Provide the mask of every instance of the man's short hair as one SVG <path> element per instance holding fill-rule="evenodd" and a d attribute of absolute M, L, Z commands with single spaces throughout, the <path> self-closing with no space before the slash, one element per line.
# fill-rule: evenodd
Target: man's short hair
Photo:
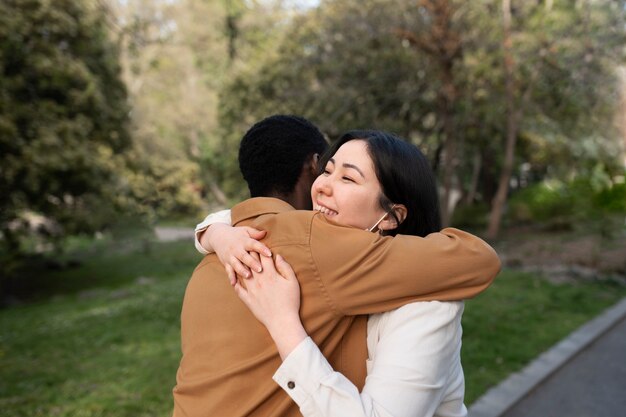
<path fill-rule="evenodd" d="M 248 185 L 252 197 L 260 197 L 278 194 L 287 195 L 293 192 L 302 170 L 304 164 L 310 156 L 316 153 L 321 154 L 327 149 L 328 145 L 324 137 L 318 128 L 309 121 L 301 117 L 292 115 L 273 115 L 253 125 L 246 133 L 241 142 L 239 152 L 239 163 L 241 172 Z"/>

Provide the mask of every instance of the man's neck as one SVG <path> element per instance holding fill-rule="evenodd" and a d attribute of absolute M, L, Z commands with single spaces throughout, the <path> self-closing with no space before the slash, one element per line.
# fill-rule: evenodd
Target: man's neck
<path fill-rule="evenodd" d="M 276 192 L 272 192 L 265 196 L 268 197 L 279 199 L 286 202 L 297 209 L 300 209 L 297 205 L 297 200 L 295 197 L 294 193 L 286 194 L 284 194 Z"/>

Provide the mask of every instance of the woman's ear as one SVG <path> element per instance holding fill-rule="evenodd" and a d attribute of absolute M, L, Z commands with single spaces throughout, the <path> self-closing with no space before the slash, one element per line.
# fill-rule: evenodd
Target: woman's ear
<path fill-rule="evenodd" d="M 379 227 L 380 230 L 392 230 L 397 228 L 406 218 L 408 212 L 406 207 L 402 204 L 394 204 L 393 208 L 380 224 Z M 396 216 L 391 215 L 392 211 Z M 396 218 L 397 218 L 399 222 L 396 222 Z"/>

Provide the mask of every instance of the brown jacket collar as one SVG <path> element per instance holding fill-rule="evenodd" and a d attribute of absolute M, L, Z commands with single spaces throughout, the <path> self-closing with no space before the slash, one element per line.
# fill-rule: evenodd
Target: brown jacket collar
<path fill-rule="evenodd" d="M 257 197 L 248 199 L 234 206 L 231 213 L 232 222 L 233 226 L 245 220 L 258 217 L 258 216 L 266 214 L 273 214 L 295 210 L 295 208 L 285 201 L 276 198 L 266 197 Z"/>

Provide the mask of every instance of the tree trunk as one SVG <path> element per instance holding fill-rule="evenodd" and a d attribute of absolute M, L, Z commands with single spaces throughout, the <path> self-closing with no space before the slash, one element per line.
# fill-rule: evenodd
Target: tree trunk
<path fill-rule="evenodd" d="M 228 199 L 226 195 L 216 182 L 212 179 L 209 179 L 208 182 L 210 190 L 213 195 L 216 199 L 221 205 L 226 207 L 230 206 L 228 202 Z"/>
<path fill-rule="evenodd" d="M 506 91 L 505 95 L 506 101 L 506 141 L 505 156 L 503 165 L 496 194 L 493 200 L 492 205 L 487 233 L 487 238 L 492 239 L 496 238 L 499 232 L 503 213 L 507 198 L 510 179 L 512 174 L 514 161 L 514 154 L 518 130 L 519 119 L 521 119 L 521 111 L 515 107 L 514 64 L 512 53 L 511 26 L 511 9 L 510 0 L 502 0 L 503 16 L 503 47 L 504 63 L 505 83 Z"/>
<path fill-rule="evenodd" d="M 443 139 L 441 147 L 443 158 L 442 164 L 443 192 L 440 209 L 443 226 L 447 226 L 450 222 L 453 209 L 458 197 L 455 193 L 454 186 L 457 161 L 457 143 L 456 132 L 459 127 L 455 117 L 455 104 L 458 100 L 459 90 L 454 78 L 454 64 L 462 58 L 462 45 L 460 37 L 453 27 L 453 17 L 456 10 L 452 3 L 448 0 L 419 0 L 417 6 L 430 15 L 431 25 L 429 33 L 422 35 L 409 30 L 396 28 L 394 32 L 403 39 L 408 41 L 415 48 L 432 57 L 440 69 L 440 75 L 441 87 L 438 93 L 438 115 L 442 123 Z M 433 170 L 438 171 L 440 161 L 437 157 Z"/>
<path fill-rule="evenodd" d="M 443 90 L 441 99 L 442 103 L 442 117 L 444 138 L 443 153 L 444 157 L 443 168 L 443 182 L 444 190 L 441 208 L 441 218 L 443 227 L 449 227 L 454 208 L 453 194 L 454 180 L 457 159 L 456 154 L 455 120 L 454 118 L 452 104 L 456 98 L 456 87 L 454 83 L 452 62 L 442 63 L 442 78 Z"/>
<path fill-rule="evenodd" d="M 482 164 L 482 157 L 479 151 L 475 153 L 472 163 L 473 168 L 471 180 L 468 192 L 465 199 L 465 205 L 471 205 L 474 201 L 476 197 Z"/>

